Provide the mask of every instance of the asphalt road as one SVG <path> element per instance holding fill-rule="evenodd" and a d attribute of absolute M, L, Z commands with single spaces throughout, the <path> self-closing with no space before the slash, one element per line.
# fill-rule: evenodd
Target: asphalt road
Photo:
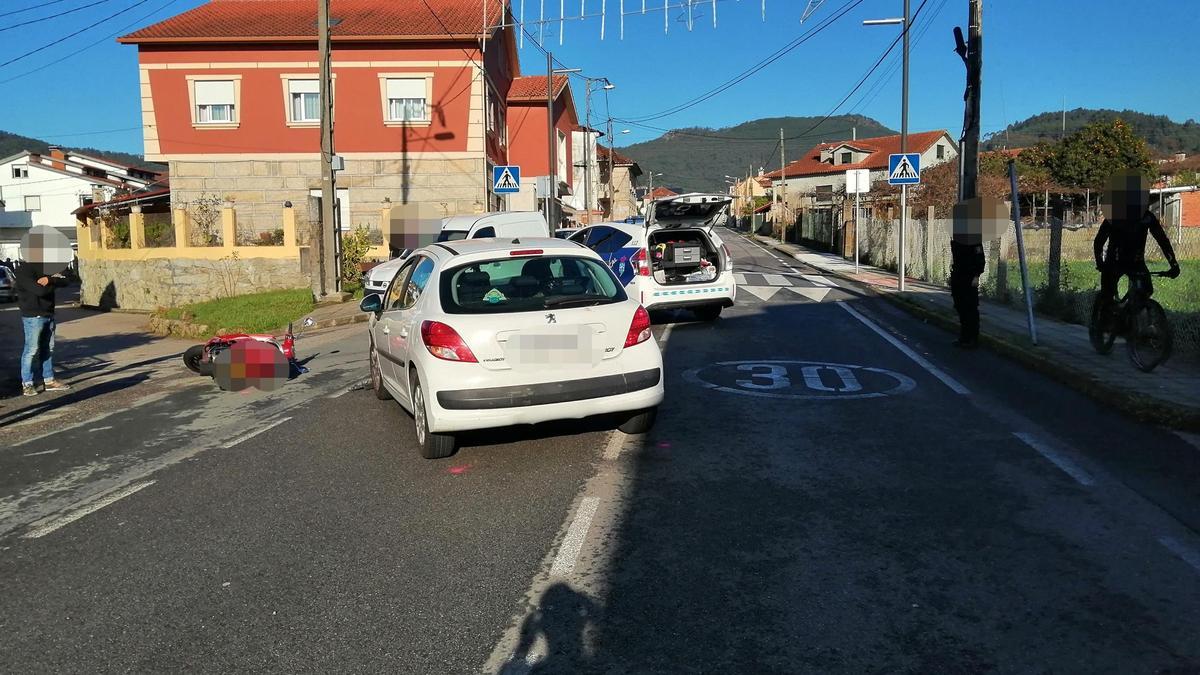
<path fill-rule="evenodd" d="M 0 450 L 0 657 L 11 672 L 203 671 L 584 672 L 1191 672 L 1200 669 L 1200 450 L 1175 434 L 1122 419 L 1053 382 L 986 352 L 960 352 L 949 346 L 950 336 L 728 232 L 727 239 L 743 281 L 737 306 L 709 325 L 681 314 L 656 317 L 655 336 L 665 351 L 667 396 L 654 431 L 627 438 L 605 420 L 476 433 L 447 461 L 420 460 L 408 415 L 364 390 L 366 331 L 359 325 L 302 341 L 311 371 L 274 393 L 226 394 L 197 377 L 129 407 Z"/>

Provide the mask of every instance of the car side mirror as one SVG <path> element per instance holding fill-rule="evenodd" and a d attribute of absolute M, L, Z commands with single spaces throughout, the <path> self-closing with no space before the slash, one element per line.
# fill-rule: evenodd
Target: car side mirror
<path fill-rule="evenodd" d="M 383 302 L 382 297 L 378 294 L 373 293 L 365 296 L 360 302 L 360 310 L 364 312 L 379 314 L 383 308 Z"/>

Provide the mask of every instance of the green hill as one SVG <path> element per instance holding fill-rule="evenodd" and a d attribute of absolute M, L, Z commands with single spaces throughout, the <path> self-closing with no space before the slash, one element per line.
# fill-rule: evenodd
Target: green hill
<path fill-rule="evenodd" d="M 780 160 L 778 141 L 780 127 L 784 130 L 787 161 L 795 160 L 806 150 L 821 142 L 850 138 L 856 127 L 858 139 L 897 133 L 872 119 L 857 115 L 830 117 L 814 129 L 821 117 L 785 117 L 761 119 L 722 129 L 700 128 L 673 129 L 654 140 L 619 148 L 620 152 L 637 161 L 644 172 L 662 172 L 664 176 L 655 178 L 655 185 L 664 185 L 678 191 L 725 191 L 724 175 L 745 176 L 752 166 L 755 174 L 761 168 L 768 172 L 779 168 Z"/>
<path fill-rule="evenodd" d="M 1200 153 L 1200 123 L 1190 119 L 1182 123 L 1176 122 L 1163 115 L 1153 115 L 1130 110 L 1086 109 L 1080 108 L 1066 112 L 1066 133 L 1069 134 L 1092 122 L 1109 120 L 1118 117 L 1128 123 L 1136 134 L 1146 140 L 1152 152 L 1162 156 L 1183 152 L 1190 154 Z M 988 136 L 983 143 L 985 149 L 1017 148 L 1030 146 L 1040 141 L 1058 141 L 1063 135 L 1063 117 L 1061 111 L 1043 113 L 1011 125 L 1005 129 Z"/>
<path fill-rule="evenodd" d="M 39 153 L 46 154 L 51 144 L 42 140 L 23 136 L 0 130 L 0 158 L 8 157 L 26 150 Z M 126 153 L 102 150 L 93 148 L 64 146 L 65 149 L 132 166 L 145 166 L 155 170 L 164 170 L 165 166 L 146 162 L 142 156 Z"/>

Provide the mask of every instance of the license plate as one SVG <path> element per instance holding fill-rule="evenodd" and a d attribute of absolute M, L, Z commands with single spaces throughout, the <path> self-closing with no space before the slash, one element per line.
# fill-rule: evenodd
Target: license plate
<path fill-rule="evenodd" d="M 511 364 L 518 365 L 575 364 L 590 363 L 594 361 L 594 352 L 592 348 L 592 330 L 586 327 L 580 327 L 576 330 L 552 332 L 525 332 L 509 336 L 506 357 Z"/>

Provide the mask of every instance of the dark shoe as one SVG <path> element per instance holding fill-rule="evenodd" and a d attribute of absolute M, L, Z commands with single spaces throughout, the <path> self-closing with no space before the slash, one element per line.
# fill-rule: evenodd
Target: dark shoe
<path fill-rule="evenodd" d="M 69 385 L 60 382 L 56 380 L 52 380 L 45 382 L 44 391 L 65 391 L 70 389 Z"/>
<path fill-rule="evenodd" d="M 35 396 L 39 393 L 33 384 L 22 384 L 22 396 Z"/>
<path fill-rule="evenodd" d="M 978 340 L 968 340 L 961 338 L 954 341 L 953 344 L 956 347 L 963 349 L 974 349 L 978 348 Z"/>

